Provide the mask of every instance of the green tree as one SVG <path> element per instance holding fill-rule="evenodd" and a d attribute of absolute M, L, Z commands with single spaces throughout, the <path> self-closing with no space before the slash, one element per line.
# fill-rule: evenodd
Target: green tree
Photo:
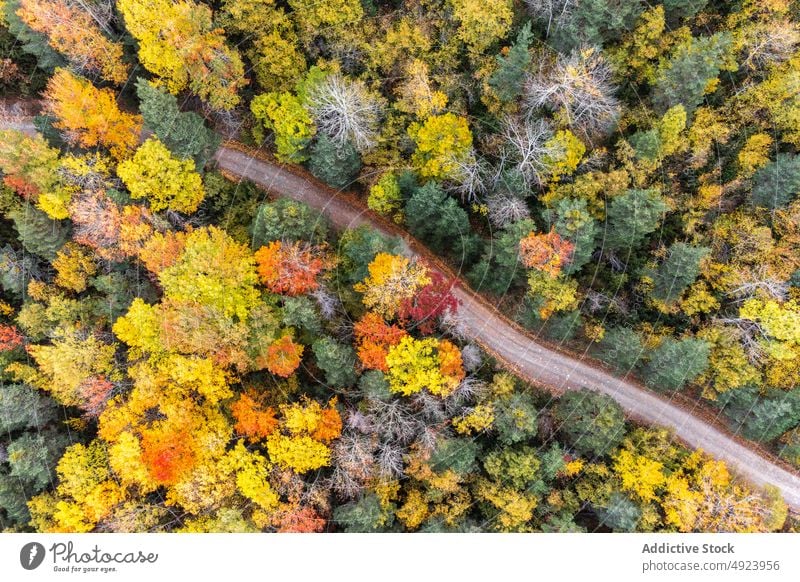
<path fill-rule="evenodd" d="M 335 525 L 348 533 L 370 533 L 382 531 L 384 518 L 380 502 L 375 494 L 369 494 L 355 501 L 335 507 L 332 518 Z"/>
<path fill-rule="evenodd" d="M 405 207 L 406 224 L 412 234 L 438 251 L 450 254 L 463 263 L 470 263 L 476 247 L 476 240 L 469 223 L 468 215 L 459 205 L 457 201 L 446 193 L 433 181 L 421 187 L 415 188 Z"/>
<path fill-rule="evenodd" d="M 639 0 L 582 0 L 574 3 L 562 2 L 544 2 L 538 3 L 542 8 L 535 13 L 551 31 L 548 41 L 561 52 L 568 52 L 582 44 L 600 46 L 607 42 L 616 40 L 625 32 L 633 28 L 643 8 L 643 3 Z M 550 19 L 554 22 L 551 26 Z M 552 7 L 557 8 L 553 12 Z"/>
<path fill-rule="evenodd" d="M 681 19 L 688 19 L 694 16 L 704 8 L 708 4 L 708 0 L 664 0 L 663 4 L 666 15 L 670 25 L 675 25 Z"/>
<path fill-rule="evenodd" d="M 500 294 L 507 292 L 510 287 L 524 283 L 527 274 L 527 270 L 522 263 L 519 254 L 519 241 L 537 228 L 533 220 L 525 219 L 511 224 L 502 230 L 486 248 L 480 260 L 468 274 L 469 280 L 476 289 L 485 290 L 493 293 Z"/>
<path fill-rule="evenodd" d="M 25 249 L 29 252 L 49 260 L 54 259 L 58 251 L 69 238 L 69 225 L 64 221 L 53 220 L 43 212 L 32 206 L 27 205 L 22 208 L 11 211 L 8 216 L 13 220 L 20 241 Z"/>
<path fill-rule="evenodd" d="M 663 113 L 673 106 L 682 104 L 689 116 L 701 102 L 710 82 L 717 78 L 725 63 L 728 51 L 731 45 L 732 38 L 730 32 L 721 32 L 708 37 L 692 37 L 685 43 L 678 46 L 667 61 L 661 66 L 653 91 L 653 100 L 659 112 Z"/>
<path fill-rule="evenodd" d="M 563 268 L 563 272 L 568 275 L 577 272 L 589 261 L 594 250 L 597 231 L 597 223 L 589 212 L 586 199 L 575 199 L 565 198 L 556 202 L 552 210 L 544 211 L 544 219 L 552 225 L 556 232 L 574 245 L 570 259 Z"/>
<path fill-rule="evenodd" d="M 8 293 L 19 296 L 23 295 L 27 287 L 28 282 L 33 278 L 39 276 L 39 270 L 32 256 L 22 251 L 15 251 L 10 245 L 6 245 L 4 248 L 0 249 L 0 285 Z M 53 254 L 55 257 L 56 250 Z"/>
<path fill-rule="evenodd" d="M 614 368 L 616 372 L 626 374 L 635 368 L 644 352 L 643 342 L 639 334 L 630 328 L 622 327 L 616 327 L 607 330 L 600 343 L 598 357 L 604 362 Z"/>
<path fill-rule="evenodd" d="M 617 447 L 625 434 L 625 421 L 622 409 L 610 396 L 600 394 L 584 388 L 576 391 L 570 391 L 560 398 L 553 409 L 553 416 L 558 425 L 558 430 L 568 444 L 581 454 L 593 457 L 604 456 Z"/>
<path fill-rule="evenodd" d="M 497 55 L 498 68 L 489 79 L 489 84 L 501 100 L 505 102 L 511 101 L 521 95 L 528 67 L 532 61 L 529 48 L 533 39 L 530 20 L 523 25 L 514 42 L 506 54 Z"/>
<path fill-rule="evenodd" d="M 182 159 L 191 158 L 195 161 L 197 169 L 202 169 L 220 144 L 220 137 L 205 126 L 202 116 L 192 112 L 181 112 L 176 97 L 157 87 L 143 78 L 139 78 L 136 83 L 137 94 L 140 101 L 140 111 L 146 125 L 173 154 Z"/>
<path fill-rule="evenodd" d="M 8 435 L 15 431 L 28 428 L 38 429 L 47 425 L 57 417 L 58 409 L 56 404 L 51 398 L 44 396 L 39 392 L 31 387 L 23 384 L 0 384 L 0 435 Z"/>
<path fill-rule="evenodd" d="M 256 249 L 266 245 L 270 242 L 276 240 L 294 241 L 303 240 L 318 243 L 324 241 L 327 236 L 328 230 L 327 221 L 321 214 L 304 203 L 285 198 L 279 198 L 275 201 L 262 204 L 258 209 L 252 225 L 252 247 Z"/>
<path fill-rule="evenodd" d="M 29 484 L 37 492 L 42 490 L 53 482 L 54 476 L 54 469 L 68 443 L 67 435 L 52 428 L 46 430 L 25 432 L 8 444 L 7 451 L 10 477 L 17 478 Z"/>
<path fill-rule="evenodd" d="M 667 210 L 667 206 L 657 189 L 642 190 L 633 189 L 627 191 L 623 194 L 613 198 L 607 209 L 605 236 L 604 241 L 607 248 L 613 250 L 631 249 L 636 247 L 650 234 L 655 231 L 663 214 Z"/>
<path fill-rule="evenodd" d="M 746 438 L 764 442 L 771 441 L 797 425 L 800 421 L 800 390 L 796 389 L 791 391 L 777 390 L 768 390 L 763 396 L 756 386 L 749 386 L 726 391 L 718 396 L 717 404 L 728 419 L 732 430 L 741 434 Z"/>
<path fill-rule="evenodd" d="M 355 370 L 356 356 L 352 347 L 346 344 L 340 343 L 329 337 L 323 337 L 313 342 L 312 347 L 318 366 L 325 374 L 325 381 L 332 387 L 340 388 L 354 385 L 357 379 Z"/>
<path fill-rule="evenodd" d="M 498 441 L 506 445 L 510 445 L 530 440 L 536 437 L 538 430 L 537 420 L 538 416 L 538 409 L 531 395 L 520 392 L 516 392 L 507 397 L 493 403 L 495 420 L 493 425 L 498 434 Z"/>
<path fill-rule="evenodd" d="M 699 265 L 701 260 L 710 252 L 708 248 L 691 246 L 678 241 L 671 246 L 666 260 L 654 271 L 650 273 L 654 284 L 652 296 L 660 301 L 670 303 L 678 299 L 690 284 L 694 282 L 699 273 Z"/>
<path fill-rule="evenodd" d="M 282 323 L 287 326 L 301 329 L 304 332 L 300 339 L 305 340 L 303 343 L 311 343 L 314 337 L 319 336 L 322 330 L 322 325 L 318 311 L 312 300 L 305 296 L 298 296 L 296 297 L 286 297 L 283 301 L 283 316 Z"/>
<path fill-rule="evenodd" d="M 441 473 L 447 470 L 451 470 L 460 475 L 467 475 L 475 471 L 477 467 L 477 461 L 480 451 L 480 446 L 474 440 L 465 438 L 444 438 L 437 441 L 436 446 L 431 455 L 429 463 L 431 468 L 436 472 Z"/>
<path fill-rule="evenodd" d="M 597 507 L 595 510 L 601 523 L 616 532 L 631 532 L 635 531 L 641 517 L 641 510 L 637 504 L 627 496 L 615 490 L 611 495 L 606 505 L 602 507 Z"/>
<path fill-rule="evenodd" d="M 759 169 L 753 177 L 752 200 L 753 205 L 773 210 L 784 207 L 794 198 L 800 194 L 800 156 L 782 153 L 774 160 Z"/>
<path fill-rule="evenodd" d="M 308 164 L 309 169 L 314 176 L 335 188 L 343 189 L 351 185 L 361 168 L 361 160 L 358 152 L 349 140 L 339 147 L 327 134 L 321 133 L 312 147 Z"/>
<path fill-rule="evenodd" d="M 706 370 L 709 362 L 710 345 L 706 341 L 694 338 L 688 338 L 680 340 L 668 337 L 651 353 L 650 360 L 644 369 L 644 378 L 647 385 L 661 391 L 673 391 L 682 389 L 686 383 L 690 382 Z"/>

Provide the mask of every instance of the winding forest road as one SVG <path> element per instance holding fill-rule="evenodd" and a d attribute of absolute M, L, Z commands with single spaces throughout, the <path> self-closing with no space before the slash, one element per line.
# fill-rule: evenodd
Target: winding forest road
<path fill-rule="evenodd" d="M 459 320 L 466 334 L 525 380 L 544 387 L 555 394 L 584 387 L 611 396 L 620 404 L 630 419 L 671 429 L 678 438 L 692 448 L 701 449 L 715 458 L 725 461 L 732 469 L 752 483 L 759 485 L 772 484 L 778 488 L 793 513 L 800 514 L 800 477 L 768 459 L 724 431 L 679 405 L 631 381 L 615 377 L 590 363 L 581 361 L 575 354 L 566 354 L 543 345 L 500 313 L 484 299 L 474 292 L 459 278 L 453 292 L 459 300 Z M 296 168 L 283 165 L 257 152 L 251 152 L 235 142 L 228 142 L 216 152 L 216 161 L 220 170 L 232 177 L 248 179 L 276 195 L 304 202 L 325 214 L 338 230 L 366 224 L 388 235 L 400 237 L 404 242 L 407 254 L 419 256 L 451 279 L 456 275 L 425 248 L 407 234 L 365 208 L 352 194 L 333 190 Z"/>
<path fill-rule="evenodd" d="M 547 347 L 503 315 L 484 298 L 474 292 L 430 251 L 403 231 L 369 210 L 351 193 L 336 191 L 318 181 L 299 168 L 280 164 L 264 154 L 250 150 L 236 142 L 227 142 L 214 154 L 218 168 L 233 178 L 250 180 L 273 194 L 304 202 L 325 214 L 335 228 L 342 230 L 366 224 L 386 234 L 403 239 L 406 254 L 423 258 L 428 264 L 456 282 L 453 291 L 459 302 L 459 319 L 465 334 L 521 377 L 558 395 L 567 390 L 586 388 L 611 396 L 622 406 L 628 418 L 643 423 L 671 429 L 676 437 L 692 448 L 699 449 L 725 462 L 741 476 L 756 485 L 772 484 L 779 489 L 791 511 L 800 515 L 800 477 L 773 461 L 706 419 L 632 381 L 615 377 L 588 361 L 582 361 L 577 354 L 569 354 Z M 0 129 L 16 129 L 32 135 L 36 131 L 28 115 L 0 115 Z"/>

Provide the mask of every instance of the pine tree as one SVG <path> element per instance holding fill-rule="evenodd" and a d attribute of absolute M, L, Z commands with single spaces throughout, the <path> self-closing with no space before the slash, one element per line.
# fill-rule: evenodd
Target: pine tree
<path fill-rule="evenodd" d="M 601 523 L 616 532 L 631 532 L 635 531 L 641 517 L 641 510 L 637 504 L 625 495 L 615 490 L 611 495 L 607 503 L 604 507 L 597 507 L 595 510 Z"/>
<path fill-rule="evenodd" d="M 213 154 L 220 142 L 220 136 L 206 127 L 202 117 L 193 112 L 181 112 L 176 97 L 162 90 L 140 77 L 136 82 L 137 94 L 140 100 L 140 110 L 146 125 L 173 154 L 182 159 L 193 158 L 198 169 L 202 169 Z"/>
<path fill-rule="evenodd" d="M 531 56 L 529 50 L 530 44 L 533 38 L 531 30 L 531 24 L 529 20 L 521 29 L 515 41 L 506 54 L 495 56 L 499 67 L 490 78 L 489 83 L 502 101 L 506 102 L 511 101 L 521 95 L 527 69 L 531 61 Z"/>
<path fill-rule="evenodd" d="M 678 299 L 690 284 L 694 282 L 699 273 L 699 263 L 709 253 L 709 249 L 704 247 L 694 247 L 681 242 L 672 244 L 666 259 L 655 271 L 650 273 L 654 282 L 653 297 L 660 301 L 670 303 Z"/>
<path fill-rule="evenodd" d="M 759 169 L 753 177 L 752 202 L 754 206 L 775 210 L 788 205 L 791 200 L 800 194 L 800 156 L 782 153 L 777 155 L 776 159 Z"/>
<path fill-rule="evenodd" d="M 10 212 L 10 217 L 14 222 L 21 244 L 30 252 L 49 260 L 54 259 L 57 252 L 69 238 L 69 227 L 62 221 L 51 220 L 44 212 L 30 206 Z"/>
<path fill-rule="evenodd" d="M 343 189 L 352 184 L 361 167 L 361 159 L 355 147 L 348 141 L 341 145 L 337 145 L 326 133 L 321 133 L 312 147 L 308 167 L 312 174 L 324 182 L 338 189 Z"/>
<path fill-rule="evenodd" d="M 571 391 L 562 396 L 553 409 L 553 416 L 559 432 L 570 445 L 581 454 L 591 457 L 605 455 L 612 451 L 621 441 L 625 433 L 625 418 L 621 407 L 609 396 L 585 389 Z"/>
<path fill-rule="evenodd" d="M 694 338 L 688 338 L 680 340 L 668 337 L 651 353 L 649 362 L 644 370 L 644 378 L 647 385 L 661 391 L 674 391 L 682 389 L 686 383 L 691 382 L 708 368 L 710 347 L 707 341 Z"/>
<path fill-rule="evenodd" d="M 629 190 L 624 194 L 613 198 L 608 208 L 604 243 L 607 248 L 613 250 L 625 250 L 635 248 L 644 240 L 646 236 L 655 231 L 662 215 L 668 208 L 656 188 L 647 190 Z"/>
<path fill-rule="evenodd" d="M 637 364 L 645 351 L 641 337 L 634 330 L 624 327 L 616 327 L 607 330 L 600 344 L 599 358 L 618 372 L 628 374 Z"/>
<path fill-rule="evenodd" d="M 406 222 L 409 230 L 413 235 L 426 243 L 436 250 L 450 253 L 462 263 L 470 263 L 475 251 L 476 241 L 471 229 L 468 216 L 455 199 L 445 193 L 435 182 L 431 181 L 424 186 L 415 189 L 405 207 Z"/>
<path fill-rule="evenodd" d="M 357 378 L 355 370 L 356 356 L 351 346 L 337 342 L 329 337 L 322 337 L 313 343 L 312 348 L 318 364 L 325 374 L 325 380 L 331 387 L 338 388 L 351 386 L 355 383 Z"/>
<path fill-rule="evenodd" d="M 318 212 L 306 204 L 286 198 L 280 198 L 272 202 L 264 203 L 259 207 L 252 225 L 252 247 L 256 249 L 266 245 L 271 241 L 280 240 L 296 241 L 303 240 L 318 243 L 323 241 L 327 238 L 328 227 L 326 219 Z"/>

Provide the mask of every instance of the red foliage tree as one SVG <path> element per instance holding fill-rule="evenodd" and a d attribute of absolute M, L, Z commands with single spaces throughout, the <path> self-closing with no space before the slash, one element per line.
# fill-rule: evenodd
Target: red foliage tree
<path fill-rule="evenodd" d="M 97 417 L 103 410 L 112 390 L 115 386 L 103 376 L 95 376 L 82 383 L 78 388 L 82 401 L 80 405 L 86 412 L 86 416 L 93 417 Z"/>
<path fill-rule="evenodd" d="M 283 377 L 287 377 L 291 376 L 300 364 L 302 354 L 304 349 L 302 345 L 295 344 L 290 336 L 284 336 L 274 342 L 268 347 L 267 354 L 267 369 L 274 374 Z"/>
<path fill-rule="evenodd" d="M 532 232 L 520 241 L 520 254 L 522 261 L 525 266 L 539 270 L 553 277 L 557 277 L 563 267 L 570 261 L 575 246 L 553 230 L 546 234 L 537 234 Z"/>
<path fill-rule="evenodd" d="M 231 406 L 231 411 L 236 421 L 235 428 L 236 432 L 246 437 L 249 441 L 254 442 L 268 437 L 278 427 L 278 422 L 275 416 L 275 410 L 271 407 L 265 407 L 254 397 L 245 393 Z"/>
<path fill-rule="evenodd" d="M 142 437 L 142 458 L 153 480 L 162 485 L 173 485 L 184 475 L 195 466 L 197 460 L 194 448 L 194 439 L 188 431 L 173 431 L 161 429 L 145 431 Z"/>
<path fill-rule="evenodd" d="M 0 324 L 0 352 L 6 352 L 11 351 L 23 345 L 24 337 L 19 332 L 16 327 L 3 324 Z"/>
<path fill-rule="evenodd" d="M 420 289 L 416 295 L 401 302 L 397 317 L 406 325 L 410 322 L 414 322 L 421 333 L 426 334 L 433 333 L 438 319 L 448 311 L 455 312 L 458 307 L 458 301 L 452 293 L 453 282 L 447 279 L 437 271 L 429 270 L 428 276 L 431 282 Z"/>
<path fill-rule="evenodd" d="M 326 522 L 311 506 L 297 506 L 289 510 L 279 514 L 276 521 L 276 528 L 279 533 L 310 533 L 323 532 Z"/>
<path fill-rule="evenodd" d="M 364 368 L 380 370 L 384 372 L 388 371 L 386 363 L 386 356 L 390 347 L 399 343 L 402 338 L 408 334 L 403 329 L 395 325 L 388 325 L 380 315 L 374 312 L 368 312 L 355 324 L 354 329 L 358 356 Z"/>
<path fill-rule="evenodd" d="M 284 243 L 280 241 L 273 241 L 267 246 L 260 248 L 255 254 L 257 265 L 257 271 L 262 282 L 273 293 L 283 294 L 292 296 L 304 294 L 314 290 L 318 287 L 317 277 L 325 266 L 325 262 L 318 252 L 308 245 L 297 242 L 291 243 Z"/>

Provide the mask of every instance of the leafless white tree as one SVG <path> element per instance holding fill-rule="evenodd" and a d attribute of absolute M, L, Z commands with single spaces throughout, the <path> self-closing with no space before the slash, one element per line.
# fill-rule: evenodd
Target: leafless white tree
<path fill-rule="evenodd" d="M 527 186 L 540 186 L 546 183 L 550 165 L 549 162 L 557 153 L 555 149 L 546 143 L 553 137 L 553 130 L 550 124 L 544 119 L 537 119 L 532 116 L 521 117 L 508 115 L 504 117 L 501 123 L 500 135 L 502 140 L 502 161 L 516 169 L 523 178 Z"/>
<path fill-rule="evenodd" d="M 486 161 L 473 150 L 469 155 L 462 157 L 453 157 L 451 161 L 457 168 L 454 177 L 445 185 L 448 191 L 458 193 L 461 197 L 462 201 L 473 202 L 488 191 L 493 173 Z"/>
<path fill-rule="evenodd" d="M 488 209 L 488 218 L 494 228 L 503 228 L 508 225 L 523 219 L 531 217 L 526 202 L 520 198 L 504 192 L 496 192 L 487 197 L 486 202 Z"/>
<path fill-rule="evenodd" d="M 767 278 L 756 281 L 746 282 L 731 290 L 728 295 L 736 297 L 742 301 L 755 295 L 759 290 L 780 301 L 785 301 L 788 297 L 790 285 L 786 282 L 771 278 Z"/>
<path fill-rule="evenodd" d="M 463 341 L 467 341 L 468 337 L 468 331 L 459 312 L 448 310 L 441 316 L 440 323 L 441 329 L 456 339 Z"/>
<path fill-rule="evenodd" d="M 790 21 L 773 21 L 762 23 L 746 29 L 744 36 L 743 57 L 740 62 L 748 69 L 762 69 L 771 64 L 783 62 L 792 57 L 797 46 L 800 42 L 800 29 L 797 24 Z"/>
<path fill-rule="evenodd" d="M 308 107 L 319 129 L 328 135 L 341 146 L 350 140 L 359 151 L 367 151 L 374 145 L 378 131 L 378 125 L 382 111 L 382 106 L 378 100 L 361 81 L 348 79 L 337 73 L 330 75 L 311 90 L 308 99 L 309 103 Z"/>
<path fill-rule="evenodd" d="M 333 444 L 331 453 L 333 470 L 331 477 L 331 484 L 334 490 L 341 496 L 345 498 L 355 498 L 363 491 L 366 482 L 371 476 L 371 470 L 374 465 L 374 454 L 376 450 L 376 443 L 370 439 L 346 432 Z"/>
<path fill-rule="evenodd" d="M 316 301 L 319 307 L 321 316 L 325 319 L 329 321 L 334 319 L 341 308 L 341 304 L 338 298 L 325 287 L 321 285 L 310 294 Z"/>
<path fill-rule="evenodd" d="M 579 0 L 524 0 L 530 15 L 536 19 L 547 23 L 546 32 L 549 36 L 551 28 L 566 20 L 569 16 Z"/>
<path fill-rule="evenodd" d="M 462 361 L 465 369 L 469 372 L 475 371 L 483 363 L 483 353 L 479 346 L 471 343 L 464 346 L 461 351 Z"/>
<path fill-rule="evenodd" d="M 592 48 L 583 48 L 573 51 L 568 55 L 558 55 L 554 61 L 542 60 L 537 71 L 527 77 L 524 99 L 531 115 L 541 108 L 545 108 L 564 116 L 566 122 L 574 130 L 590 140 L 598 136 L 606 134 L 616 125 L 620 112 L 619 102 L 614 96 L 615 88 L 611 80 L 612 71 L 599 52 Z"/>
<path fill-rule="evenodd" d="M 393 443 L 383 442 L 378 446 L 377 457 L 377 461 L 380 473 L 385 476 L 393 478 L 401 477 L 404 475 L 403 466 L 403 458 L 404 450 Z"/>

